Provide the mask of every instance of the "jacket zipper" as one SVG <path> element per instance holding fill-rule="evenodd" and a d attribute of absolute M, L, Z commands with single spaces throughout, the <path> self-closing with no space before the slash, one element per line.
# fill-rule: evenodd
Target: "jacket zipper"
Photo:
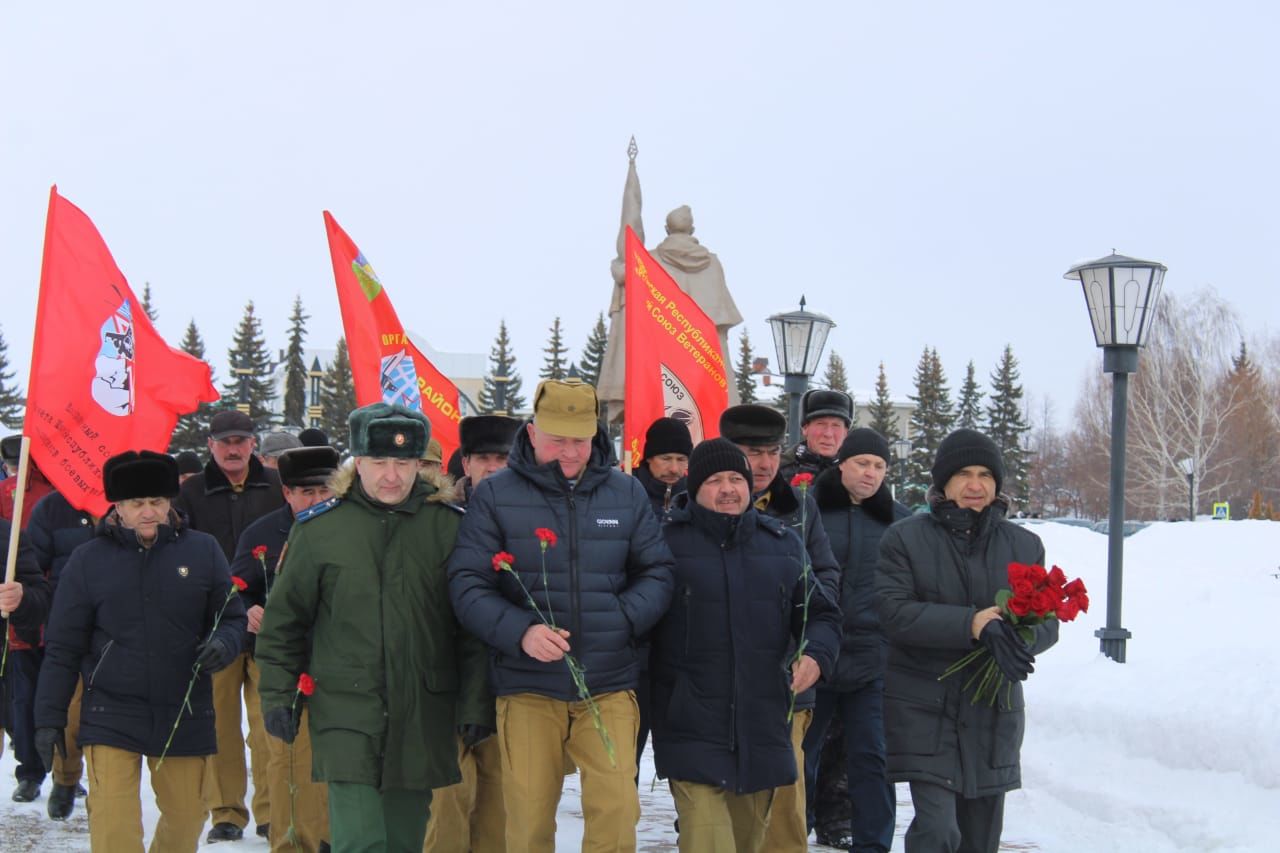
<path fill-rule="evenodd" d="M 575 642 L 580 636 L 580 593 L 578 557 L 578 538 L 576 508 L 573 488 L 571 485 L 568 495 L 570 551 L 570 581 L 571 607 L 570 620 L 572 628 L 571 635 Z"/>
<path fill-rule="evenodd" d="M 110 639 L 104 647 L 98 661 L 90 675 L 88 687 L 92 689 L 98 671 L 104 662 L 114 643 L 114 639 Z"/>
<path fill-rule="evenodd" d="M 690 651 L 690 638 L 692 626 L 691 600 L 692 596 L 692 588 L 686 585 L 683 590 L 683 594 L 685 614 L 685 632 L 684 655 L 687 660 Z"/>
<path fill-rule="evenodd" d="M 736 682 L 737 661 L 733 635 L 731 592 L 729 582 L 727 561 L 725 557 L 726 543 L 721 543 L 721 568 L 725 589 L 725 600 L 728 605 L 726 609 L 729 614 L 728 634 L 730 653 L 730 700 L 729 741 L 728 745 L 730 752 L 737 753 L 736 720 L 736 701 L 737 697 Z"/>

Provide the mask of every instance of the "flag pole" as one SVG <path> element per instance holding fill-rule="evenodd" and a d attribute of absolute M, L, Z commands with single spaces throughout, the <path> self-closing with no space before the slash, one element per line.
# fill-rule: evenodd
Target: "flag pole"
<path fill-rule="evenodd" d="M 26 486 L 28 478 L 30 443 L 30 438 L 24 434 L 21 439 L 16 488 L 14 494 L 14 509 L 8 544 L 5 577 L 5 584 L 14 582 Z M 0 610 L 0 618 L 7 619 L 9 614 Z"/>

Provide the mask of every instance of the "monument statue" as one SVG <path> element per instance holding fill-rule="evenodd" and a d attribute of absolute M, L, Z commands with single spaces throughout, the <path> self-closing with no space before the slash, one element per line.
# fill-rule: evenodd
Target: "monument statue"
<path fill-rule="evenodd" d="M 728 346 L 728 330 L 744 321 L 727 287 L 723 268 L 717 256 L 695 239 L 692 212 L 686 204 L 670 212 L 666 219 L 667 238 L 649 251 L 686 294 L 690 296 L 715 324 L 725 365 L 732 366 L 732 354 Z M 610 324 L 607 344 L 598 385 L 598 397 L 607 407 L 607 416 L 612 421 L 622 417 L 625 371 L 624 361 L 625 229 L 629 224 L 643 243 L 644 233 L 641 218 L 641 194 L 635 163 L 638 150 L 633 136 L 628 148 L 629 164 L 624 193 L 616 256 L 611 265 L 614 286 L 610 306 Z M 729 405 L 738 403 L 736 383 L 729 369 Z"/>

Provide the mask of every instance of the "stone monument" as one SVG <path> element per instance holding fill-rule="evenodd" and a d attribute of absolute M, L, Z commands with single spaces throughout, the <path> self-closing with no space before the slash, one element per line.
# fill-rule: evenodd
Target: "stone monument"
<path fill-rule="evenodd" d="M 717 256 L 693 237 L 694 229 L 691 209 L 686 204 L 670 212 L 666 219 L 667 238 L 649 251 L 685 293 L 689 295 L 716 325 L 721 351 L 727 368 L 732 366 L 732 354 L 728 347 L 728 330 L 744 321 L 727 287 L 723 268 Z M 625 229 L 629 224 L 643 243 L 645 237 L 641 215 L 642 200 L 635 162 L 638 150 L 633 136 L 628 149 L 629 163 L 624 193 L 616 256 L 610 265 L 614 284 L 610 306 L 610 327 L 598 388 L 599 399 L 607 405 L 607 416 L 611 422 L 622 417 L 625 374 L 624 358 L 625 252 Z M 732 369 L 726 371 L 729 382 L 729 405 L 739 402 Z"/>

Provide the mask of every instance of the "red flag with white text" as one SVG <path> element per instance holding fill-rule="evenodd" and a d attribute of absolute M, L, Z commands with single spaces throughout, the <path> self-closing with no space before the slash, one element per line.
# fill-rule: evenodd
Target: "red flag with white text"
<path fill-rule="evenodd" d="M 431 434 L 441 443 L 445 461 L 459 445 L 459 393 L 457 387 L 434 366 L 411 341 L 399 320 L 386 291 L 366 258 L 329 212 L 325 211 L 324 216 L 358 405 L 362 406 L 381 401 L 401 405 L 422 411 L 431 423 Z"/>
<path fill-rule="evenodd" d="M 50 193 L 24 428 L 32 440 L 30 456 L 50 482 L 75 507 L 101 516 L 109 506 L 103 491 L 102 466 L 109 457 L 128 450 L 166 451 L 179 416 L 196 410 L 200 403 L 219 400 L 208 364 L 167 345 L 153 326 L 115 263 L 102 237 L 85 213 L 57 193 L 56 185 Z"/>
<path fill-rule="evenodd" d="M 720 414 L 727 408 L 729 372 L 724 361 L 715 324 L 648 253 L 629 225 L 626 230 L 625 309 L 625 395 L 623 453 L 630 453 L 633 468 L 641 463 L 645 432 L 655 419 L 666 416 L 683 421 L 689 428 L 695 445 L 704 439 L 717 437 Z"/>

